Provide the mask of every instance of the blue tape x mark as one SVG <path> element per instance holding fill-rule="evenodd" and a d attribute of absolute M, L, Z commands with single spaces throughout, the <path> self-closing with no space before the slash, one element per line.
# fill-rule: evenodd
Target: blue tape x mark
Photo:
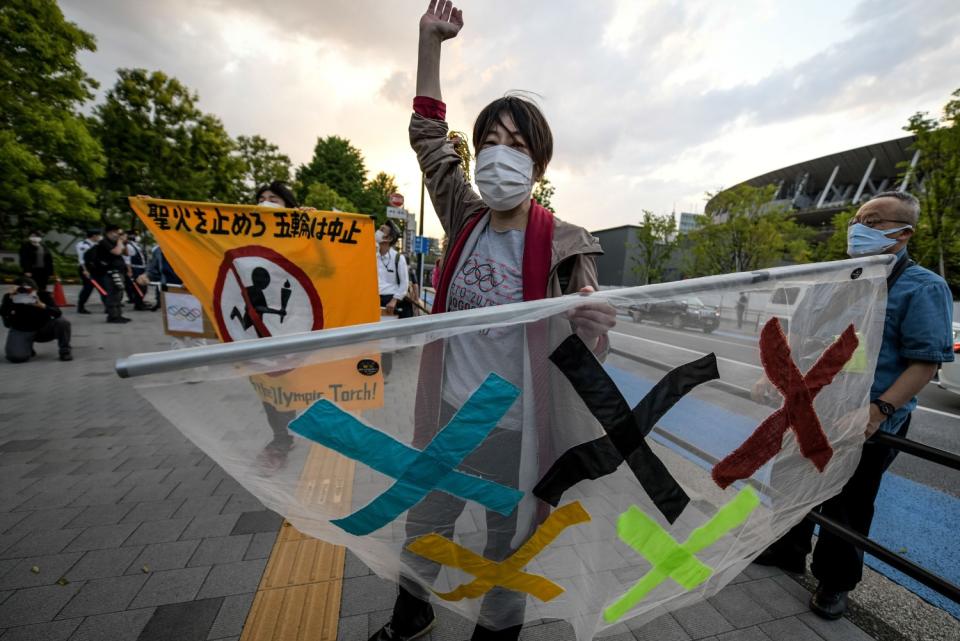
<path fill-rule="evenodd" d="M 390 488 L 357 512 L 331 522 L 352 534 L 362 536 L 378 530 L 415 505 L 434 489 L 465 499 L 472 500 L 505 516 L 510 514 L 524 494 L 516 489 L 460 472 L 455 469 L 487 436 L 521 393 L 514 385 L 492 372 L 444 428 L 439 431 L 425 449 L 421 451 L 396 441 L 393 437 L 363 423 L 328 400 L 321 399 L 288 425 L 293 432 L 359 461 L 396 480 Z"/>

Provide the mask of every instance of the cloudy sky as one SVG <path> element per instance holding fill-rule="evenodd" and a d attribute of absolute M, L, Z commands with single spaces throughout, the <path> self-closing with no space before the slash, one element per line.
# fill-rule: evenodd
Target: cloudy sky
<path fill-rule="evenodd" d="M 463 0 L 465 26 L 458 38 L 443 45 L 442 84 L 451 127 L 470 132 L 475 114 L 492 99 L 516 88 L 535 92 L 554 130 L 555 154 L 546 176 L 557 186 L 553 204 L 562 218 L 596 229 L 637 222 L 641 211 L 702 211 L 705 191 L 728 186 L 775 168 L 852 147 L 902 136 L 902 126 L 916 110 L 937 112 L 960 83 L 960 4 L 955 0 L 811 0 L 664 1 L 617 0 Z M 419 204 L 419 173 L 406 133 L 414 87 L 418 20 L 427 3 L 420 0 L 60 0 L 65 16 L 96 36 L 99 49 L 80 58 L 88 73 L 109 89 L 120 66 L 159 69 L 180 79 L 199 94 L 202 109 L 219 115 L 232 135 L 264 135 L 298 163 L 309 161 L 317 136 L 340 135 L 362 150 L 369 170 L 394 174 L 411 210 Z M 440 228 L 428 203 L 427 234 L 439 236 Z"/>

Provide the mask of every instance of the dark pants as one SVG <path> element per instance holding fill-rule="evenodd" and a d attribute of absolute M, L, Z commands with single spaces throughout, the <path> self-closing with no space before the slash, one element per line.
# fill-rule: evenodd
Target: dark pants
<path fill-rule="evenodd" d="M 737 306 L 736 310 L 737 320 L 737 325 L 738 329 L 742 327 L 743 322 L 745 313 L 745 307 Z"/>
<path fill-rule="evenodd" d="M 8 361 L 15 363 L 27 362 L 31 358 L 33 351 L 33 342 L 47 342 L 57 340 L 60 354 L 70 353 L 71 326 L 68 320 L 61 318 L 51 320 L 41 328 L 36 331 L 25 331 L 10 329 L 7 336 L 5 354 Z"/>
<path fill-rule="evenodd" d="M 36 270 L 31 272 L 32 276 L 31 277 L 37 285 L 37 289 L 41 291 L 45 291 L 46 290 L 51 273 L 43 271 Z"/>
<path fill-rule="evenodd" d="M 84 273 L 83 269 L 79 267 L 78 273 L 82 282 L 82 287 L 78 297 L 77 311 L 84 310 L 87 302 L 94 288 L 94 287 L 91 281 Z"/>
<path fill-rule="evenodd" d="M 517 487 L 520 463 L 521 443 L 521 432 L 495 428 L 480 447 L 470 454 L 459 467 L 462 471 L 512 487 Z M 407 544 L 426 534 L 436 533 L 453 540 L 455 522 L 465 508 L 465 500 L 434 490 L 418 504 L 409 510 L 406 521 Z M 494 588 L 485 595 L 481 609 L 481 616 L 495 614 L 510 627 L 500 630 L 491 630 L 477 624 L 472 639 L 476 641 L 483 639 L 516 640 L 522 627 L 526 600 L 525 595 L 501 588 Z M 483 556 L 494 561 L 502 561 L 514 552 L 511 543 L 517 528 L 517 508 L 506 517 L 491 510 L 486 511 L 487 536 Z M 428 594 L 416 583 L 401 576 L 400 592 L 393 610 L 393 628 L 401 632 L 412 632 L 409 621 L 430 608 Z M 421 577 L 429 581 L 434 581 L 441 569 L 440 565 L 405 551 L 404 556 L 409 565 L 416 567 Z M 445 425 L 456 411 L 444 402 L 439 424 Z"/>
<path fill-rule="evenodd" d="M 296 418 L 296 411 L 281 411 L 265 401 L 261 401 L 263 406 L 270 426 L 273 434 L 273 444 L 279 446 L 288 447 L 293 443 L 293 438 L 288 429 L 289 423 Z"/>
<path fill-rule="evenodd" d="M 863 535 L 868 537 L 874 513 L 874 503 L 879 490 L 883 474 L 897 456 L 897 450 L 868 440 L 864 445 L 861 459 L 853 475 L 838 495 L 826 501 L 814 510 Z M 852 591 L 862 578 L 863 550 L 854 545 L 821 528 L 817 544 L 814 550 L 811 570 L 826 591 Z M 801 564 L 812 549 L 813 523 L 805 519 L 768 548 L 787 563 Z M 896 436 L 906 436 L 911 420 L 909 416 Z"/>
<path fill-rule="evenodd" d="M 126 293 L 128 301 L 134 304 L 135 309 L 145 309 L 144 298 L 142 294 L 142 289 L 139 289 L 139 285 L 135 283 L 135 279 L 145 271 L 142 268 L 132 267 L 132 276 L 124 275 Z"/>
<path fill-rule="evenodd" d="M 122 315 L 122 302 L 124 291 L 124 275 L 119 271 L 114 270 L 107 272 L 98 279 L 99 284 L 105 289 L 106 295 L 103 300 L 107 315 L 107 320 L 119 319 Z"/>

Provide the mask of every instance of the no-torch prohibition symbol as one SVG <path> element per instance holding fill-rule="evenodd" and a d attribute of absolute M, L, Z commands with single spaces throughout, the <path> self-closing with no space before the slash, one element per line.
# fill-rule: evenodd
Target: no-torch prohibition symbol
<path fill-rule="evenodd" d="M 226 342 L 317 330 L 323 328 L 323 310 L 320 297 L 311 280 L 302 269 L 275 251 L 266 247 L 251 245 L 226 251 L 220 266 L 213 293 L 215 318 L 221 338 Z"/>

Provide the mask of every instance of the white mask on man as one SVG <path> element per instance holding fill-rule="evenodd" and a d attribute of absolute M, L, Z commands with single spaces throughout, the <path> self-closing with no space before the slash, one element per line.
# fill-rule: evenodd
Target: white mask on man
<path fill-rule="evenodd" d="M 42 239 L 41 237 L 37 236 L 31 236 L 30 235 L 29 240 L 35 246 L 40 244 Z"/>
<path fill-rule="evenodd" d="M 523 153 L 504 145 L 495 145 L 481 150 L 476 157 L 475 177 L 480 194 L 485 204 L 495 211 L 509 211 L 517 206 L 530 196 L 533 184 L 533 160 Z"/>
<path fill-rule="evenodd" d="M 383 243 L 386 239 L 382 231 L 378 229 L 375 233 L 375 240 L 377 244 Z"/>
<path fill-rule="evenodd" d="M 271 201 L 265 200 L 258 203 L 258 205 L 262 207 L 277 208 L 283 208 L 283 205 Z"/>

